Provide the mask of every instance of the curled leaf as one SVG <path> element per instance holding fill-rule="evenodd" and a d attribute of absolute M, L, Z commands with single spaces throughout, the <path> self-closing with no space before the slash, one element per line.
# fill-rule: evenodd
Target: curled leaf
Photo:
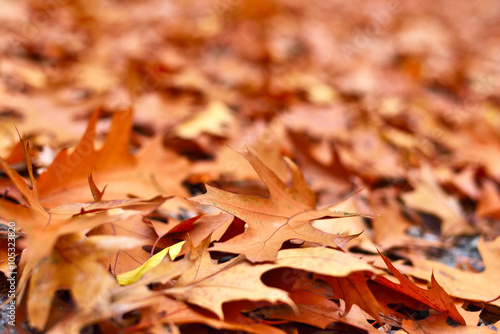
<path fill-rule="evenodd" d="M 144 264 L 137 268 L 133 270 L 117 275 L 117 280 L 120 285 L 128 285 L 133 283 L 140 279 L 144 275 L 158 265 L 164 258 L 168 254 L 171 260 L 174 260 L 180 252 L 185 242 L 186 241 L 182 241 L 164 249 L 147 260 Z"/>

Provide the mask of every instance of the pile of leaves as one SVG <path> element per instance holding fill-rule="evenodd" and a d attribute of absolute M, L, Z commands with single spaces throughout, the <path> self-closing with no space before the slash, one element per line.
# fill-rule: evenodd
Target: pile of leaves
<path fill-rule="evenodd" d="M 500 9 L 494 0 L 459 4 L 447 0 L 411 2 L 352 1 L 346 4 L 335 1 L 251 0 L 149 1 L 0 1 L 10 15 L 0 15 L 0 244 L 0 269 L 5 293 L 12 270 L 8 260 L 9 226 L 16 225 L 16 326 L 5 329 L 15 333 L 338 333 L 495 333 L 500 327 L 500 261 L 500 102 L 498 98 L 500 29 L 496 23 Z M 14 300 L 2 294 L 4 306 Z"/>

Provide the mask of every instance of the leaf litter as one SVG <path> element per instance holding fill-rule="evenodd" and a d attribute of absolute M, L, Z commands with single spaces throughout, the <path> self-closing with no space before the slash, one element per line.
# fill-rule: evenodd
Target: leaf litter
<path fill-rule="evenodd" d="M 150 0 L 141 2 L 2 2 L 10 14 L 0 16 L 0 230 L 2 286 L 6 292 L 7 278 L 16 270 L 16 319 L 11 324 L 4 308 L 2 330 L 18 333 L 187 333 L 238 332 L 253 333 L 495 333 L 500 327 L 500 289 L 495 279 L 499 275 L 500 111 L 498 100 L 498 7 L 490 0 L 480 3 L 457 3 L 445 0 L 410 3 L 312 1 L 305 3 L 287 0 L 167 2 Z M 8 259 L 14 237 L 15 264 Z M 15 300 L 2 292 L 4 307 Z M 8 232 L 9 222 L 17 224 L 15 234 Z"/>

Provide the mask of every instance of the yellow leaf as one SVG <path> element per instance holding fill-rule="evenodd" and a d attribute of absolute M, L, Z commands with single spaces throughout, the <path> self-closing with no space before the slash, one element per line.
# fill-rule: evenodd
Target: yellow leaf
<path fill-rule="evenodd" d="M 147 260 L 144 264 L 137 268 L 133 270 L 126 272 L 120 274 L 116 277 L 120 285 L 128 285 L 133 283 L 142 277 L 142 276 L 155 267 L 161 262 L 168 253 L 171 259 L 174 260 L 180 252 L 185 242 L 186 241 L 182 241 L 164 249 Z"/>

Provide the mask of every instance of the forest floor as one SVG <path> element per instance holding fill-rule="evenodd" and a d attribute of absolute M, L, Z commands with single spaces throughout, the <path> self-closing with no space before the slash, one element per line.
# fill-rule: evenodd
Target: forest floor
<path fill-rule="evenodd" d="M 0 0 L 0 256 L 2 316 L 1 329 L 13 333 L 493 333 L 500 330 L 500 81 L 500 5 L 498 1 L 404 1 L 268 0 L 130 1 Z"/>

